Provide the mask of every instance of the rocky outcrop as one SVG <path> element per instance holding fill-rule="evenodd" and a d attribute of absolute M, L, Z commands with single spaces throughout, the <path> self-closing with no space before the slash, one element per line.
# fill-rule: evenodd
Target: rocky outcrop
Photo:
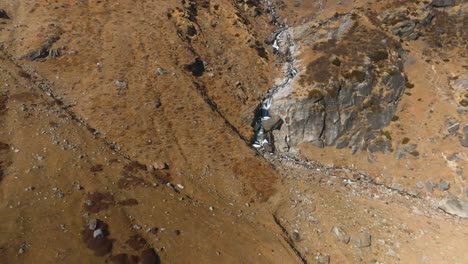
<path fill-rule="evenodd" d="M 300 48 L 291 50 L 286 41 L 277 41 L 278 51 L 286 55 L 291 52 L 298 57 L 299 51 L 308 55 L 300 61 L 298 77 L 290 81 L 272 95 L 272 104 L 268 114 L 274 119 L 282 119 L 282 125 L 274 130 L 265 132 L 274 134 L 275 148 L 280 151 L 295 151 L 303 143 L 311 143 L 319 147 L 332 146 L 339 148 L 350 147 L 353 152 L 363 149 L 386 152 L 391 150 L 390 137 L 380 130 L 390 123 L 397 107 L 398 102 L 404 92 L 406 80 L 403 70 L 403 64 L 401 58 L 403 52 L 399 44 L 384 33 L 367 24 L 355 15 L 337 15 L 328 21 L 317 23 L 310 22 L 296 28 L 290 28 L 286 32 Z"/>
<path fill-rule="evenodd" d="M 466 13 L 468 9 L 468 3 L 461 2 L 457 5 L 455 0 L 434 0 L 428 6 L 422 2 L 416 4 L 409 2 L 403 5 L 399 5 L 388 9 L 377 16 L 376 14 L 368 14 L 379 24 L 387 28 L 391 32 L 397 36 L 405 40 L 415 40 L 422 37 L 434 51 L 446 49 L 456 49 L 464 44 L 466 37 Z M 460 53 L 466 55 L 466 51 L 462 48 Z"/>
<path fill-rule="evenodd" d="M 447 196 L 440 201 L 438 207 L 448 213 L 454 215 L 464 218 L 468 218 L 468 201 L 459 198 L 455 196 Z"/>

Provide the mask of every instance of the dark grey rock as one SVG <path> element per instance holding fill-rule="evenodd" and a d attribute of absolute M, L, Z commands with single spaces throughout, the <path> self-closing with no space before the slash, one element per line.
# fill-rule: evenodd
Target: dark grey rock
<path fill-rule="evenodd" d="M 369 142 L 368 151 L 372 153 L 379 152 L 386 153 L 390 152 L 391 148 L 392 148 L 392 144 L 390 140 L 379 138 L 379 139 Z"/>
<path fill-rule="evenodd" d="M 44 44 L 39 48 L 28 53 L 24 58 L 28 59 L 26 60 L 34 61 L 46 58 L 49 56 L 51 47 L 55 43 L 60 39 L 59 36 L 57 36 L 53 35 L 48 38 L 45 44 Z"/>
<path fill-rule="evenodd" d="M 422 26 L 426 26 L 430 25 L 435 16 L 433 12 L 429 12 L 423 20 L 421 20 L 420 25 Z"/>
<path fill-rule="evenodd" d="M 405 190 L 404 189 L 402 185 L 398 183 L 392 183 L 391 188 L 397 190 L 401 192 Z"/>
<path fill-rule="evenodd" d="M 425 185 L 426 187 L 427 192 L 430 194 L 434 193 L 433 192 L 434 185 L 432 181 L 428 180 L 430 181 L 427 181 Z"/>
<path fill-rule="evenodd" d="M 162 106 L 161 100 L 159 98 L 155 100 L 154 105 L 155 108 L 158 109 Z"/>
<path fill-rule="evenodd" d="M 205 71 L 205 68 L 204 63 L 200 58 L 196 58 L 194 62 L 190 64 L 188 64 L 184 66 L 184 69 L 191 72 L 193 76 L 198 77 L 202 76 Z"/>
<path fill-rule="evenodd" d="M 332 77 L 325 81 L 314 83 L 311 88 L 319 91 L 308 98 L 307 96 L 290 96 L 286 93 L 280 92 L 273 95 L 273 104 L 269 110 L 270 116 L 278 116 L 283 122 L 281 127 L 273 131 L 275 148 L 279 152 L 287 151 L 296 152 L 299 145 L 303 143 L 309 143 L 318 147 L 335 146 L 339 149 L 347 147 L 351 147 L 351 153 L 355 153 L 361 150 L 368 150 L 372 152 L 388 152 L 392 149 L 391 142 L 367 144 L 371 141 L 376 139 L 375 132 L 390 124 L 397 108 L 397 104 L 405 89 L 406 80 L 403 71 L 403 64 L 400 57 L 404 52 L 396 49 L 393 53 L 389 51 L 381 62 L 385 65 L 385 69 L 392 69 L 382 74 L 377 74 L 376 65 L 364 63 L 358 69 L 342 76 L 339 80 Z M 333 18 L 336 23 L 332 26 L 328 26 L 328 21 L 314 29 L 308 28 L 295 31 L 278 31 L 266 41 L 271 44 L 275 42 L 277 53 L 290 55 L 295 50 L 287 48 L 292 39 L 302 39 L 304 43 L 312 45 L 318 40 L 324 37 L 322 32 L 327 32 L 327 38 L 333 37 L 337 42 L 341 41 L 355 22 L 351 17 L 346 15 Z M 338 62 L 337 57 L 332 54 L 326 54 L 330 55 L 324 62 L 324 67 L 337 67 Z M 384 41 L 379 40 L 375 45 L 385 45 Z M 288 83 L 286 77 L 284 83 Z"/>
<path fill-rule="evenodd" d="M 350 240 L 350 236 L 341 228 L 336 226 L 334 226 L 331 231 L 332 233 L 337 239 L 346 244 L 348 244 Z"/>
<path fill-rule="evenodd" d="M 350 141 L 346 138 L 342 138 L 338 140 L 336 144 L 336 148 L 338 149 L 342 149 L 348 146 L 349 142 Z"/>
<path fill-rule="evenodd" d="M 438 186 L 439 190 L 443 191 L 447 191 L 450 187 L 450 183 L 449 183 L 444 180 L 440 180 L 440 183 L 439 181 Z"/>
<path fill-rule="evenodd" d="M 30 61 L 35 61 L 40 59 L 45 58 L 49 56 L 49 49 L 46 47 L 42 47 L 36 50 L 32 51 L 25 56 L 26 59 Z"/>
<path fill-rule="evenodd" d="M 189 25 L 187 26 L 185 31 L 186 35 L 191 36 L 195 36 L 197 34 L 197 30 L 193 25 Z"/>
<path fill-rule="evenodd" d="M 396 152 L 395 157 L 396 155 L 396 159 L 400 159 L 405 157 L 410 153 L 415 150 L 416 150 L 417 146 L 416 144 L 406 144 L 404 145 L 399 147 Z"/>
<path fill-rule="evenodd" d="M 88 223 L 88 228 L 93 231 L 96 230 L 98 224 L 98 220 L 94 218 L 91 218 Z"/>
<path fill-rule="evenodd" d="M 120 89 L 128 89 L 128 83 L 122 80 L 116 80 L 115 83 Z"/>
<path fill-rule="evenodd" d="M 439 208 L 450 214 L 458 216 L 464 218 L 468 218 L 468 201 L 462 199 L 455 196 L 450 195 L 442 199 L 439 203 Z"/>
<path fill-rule="evenodd" d="M 7 13 L 4 9 L 0 9 L 0 18 L 3 19 L 10 19 L 9 15 Z"/>
<path fill-rule="evenodd" d="M 448 127 L 447 126 L 447 130 L 451 135 L 456 136 L 460 127 L 460 123 L 456 123 L 454 124 L 453 124 Z"/>
<path fill-rule="evenodd" d="M 407 37 L 415 33 L 414 31 L 416 27 L 416 21 L 414 20 L 408 20 L 401 22 L 391 28 L 392 33 L 400 37 Z"/>
<path fill-rule="evenodd" d="M 430 5 L 434 7 L 446 7 L 455 6 L 456 3 L 455 0 L 433 0 Z"/>
<path fill-rule="evenodd" d="M 353 239 L 353 243 L 355 246 L 360 248 L 365 247 L 370 247 L 371 245 L 371 234 L 367 232 L 361 232 L 357 237 Z"/>
<path fill-rule="evenodd" d="M 293 239 L 296 241 L 300 241 L 301 239 L 300 233 L 298 231 L 294 231 L 292 234 Z"/>
<path fill-rule="evenodd" d="M 468 124 L 466 124 L 465 126 L 464 124 L 462 131 L 465 135 L 465 136 L 468 135 Z"/>
<path fill-rule="evenodd" d="M 447 160 L 450 161 L 457 161 L 463 159 L 463 157 L 461 153 L 456 152 L 451 155 L 447 157 Z"/>
<path fill-rule="evenodd" d="M 468 136 L 464 136 L 466 137 L 459 139 L 459 141 L 460 143 L 463 147 L 468 148 Z"/>

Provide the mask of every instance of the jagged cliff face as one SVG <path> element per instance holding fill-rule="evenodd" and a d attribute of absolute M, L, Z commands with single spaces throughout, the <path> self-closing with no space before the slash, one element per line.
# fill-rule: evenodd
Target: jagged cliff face
<path fill-rule="evenodd" d="M 311 143 L 320 147 L 336 145 L 337 148 L 350 147 L 353 152 L 363 149 L 389 151 L 391 145 L 379 130 L 389 124 L 396 110 L 398 102 L 404 92 L 406 80 L 403 71 L 403 51 L 399 43 L 390 36 L 368 23 L 357 15 L 338 15 L 326 21 L 309 23 L 287 30 L 294 42 L 298 65 L 299 74 L 290 85 L 273 96 L 273 104 L 270 111 L 272 116 L 277 116 L 284 121 L 280 129 L 273 132 L 277 149 L 281 151 L 295 151 L 301 143 Z"/>

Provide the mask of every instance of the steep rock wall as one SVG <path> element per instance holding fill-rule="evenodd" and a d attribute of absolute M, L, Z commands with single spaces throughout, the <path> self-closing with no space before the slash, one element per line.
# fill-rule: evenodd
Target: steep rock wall
<path fill-rule="evenodd" d="M 338 15 L 324 22 L 311 22 L 295 28 L 288 29 L 289 34 L 299 47 L 295 55 L 299 61 L 299 76 L 289 85 L 278 91 L 272 96 L 273 100 L 269 116 L 283 120 L 283 125 L 278 129 L 270 131 L 274 136 L 276 150 L 282 151 L 295 151 L 303 143 L 311 143 L 319 147 L 332 146 L 339 148 L 350 147 L 353 152 L 363 149 L 374 151 L 388 151 L 392 148 L 389 139 L 381 129 L 390 123 L 396 110 L 398 102 L 405 89 L 406 78 L 403 72 L 402 51 L 399 43 L 386 34 L 370 25 L 356 15 Z M 284 46 L 285 41 L 278 41 L 279 51 L 287 56 Z"/>

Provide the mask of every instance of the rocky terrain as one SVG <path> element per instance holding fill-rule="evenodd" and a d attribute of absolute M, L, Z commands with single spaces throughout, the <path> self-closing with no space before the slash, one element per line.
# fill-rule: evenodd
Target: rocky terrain
<path fill-rule="evenodd" d="M 468 263 L 468 171 L 468 75 L 467 46 L 468 2 L 461 0 L 412 1 L 408 0 L 376 1 L 242 0 L 120 1 L 1 1 L 0 5 L 0 263 L 277 263 Z"/>

